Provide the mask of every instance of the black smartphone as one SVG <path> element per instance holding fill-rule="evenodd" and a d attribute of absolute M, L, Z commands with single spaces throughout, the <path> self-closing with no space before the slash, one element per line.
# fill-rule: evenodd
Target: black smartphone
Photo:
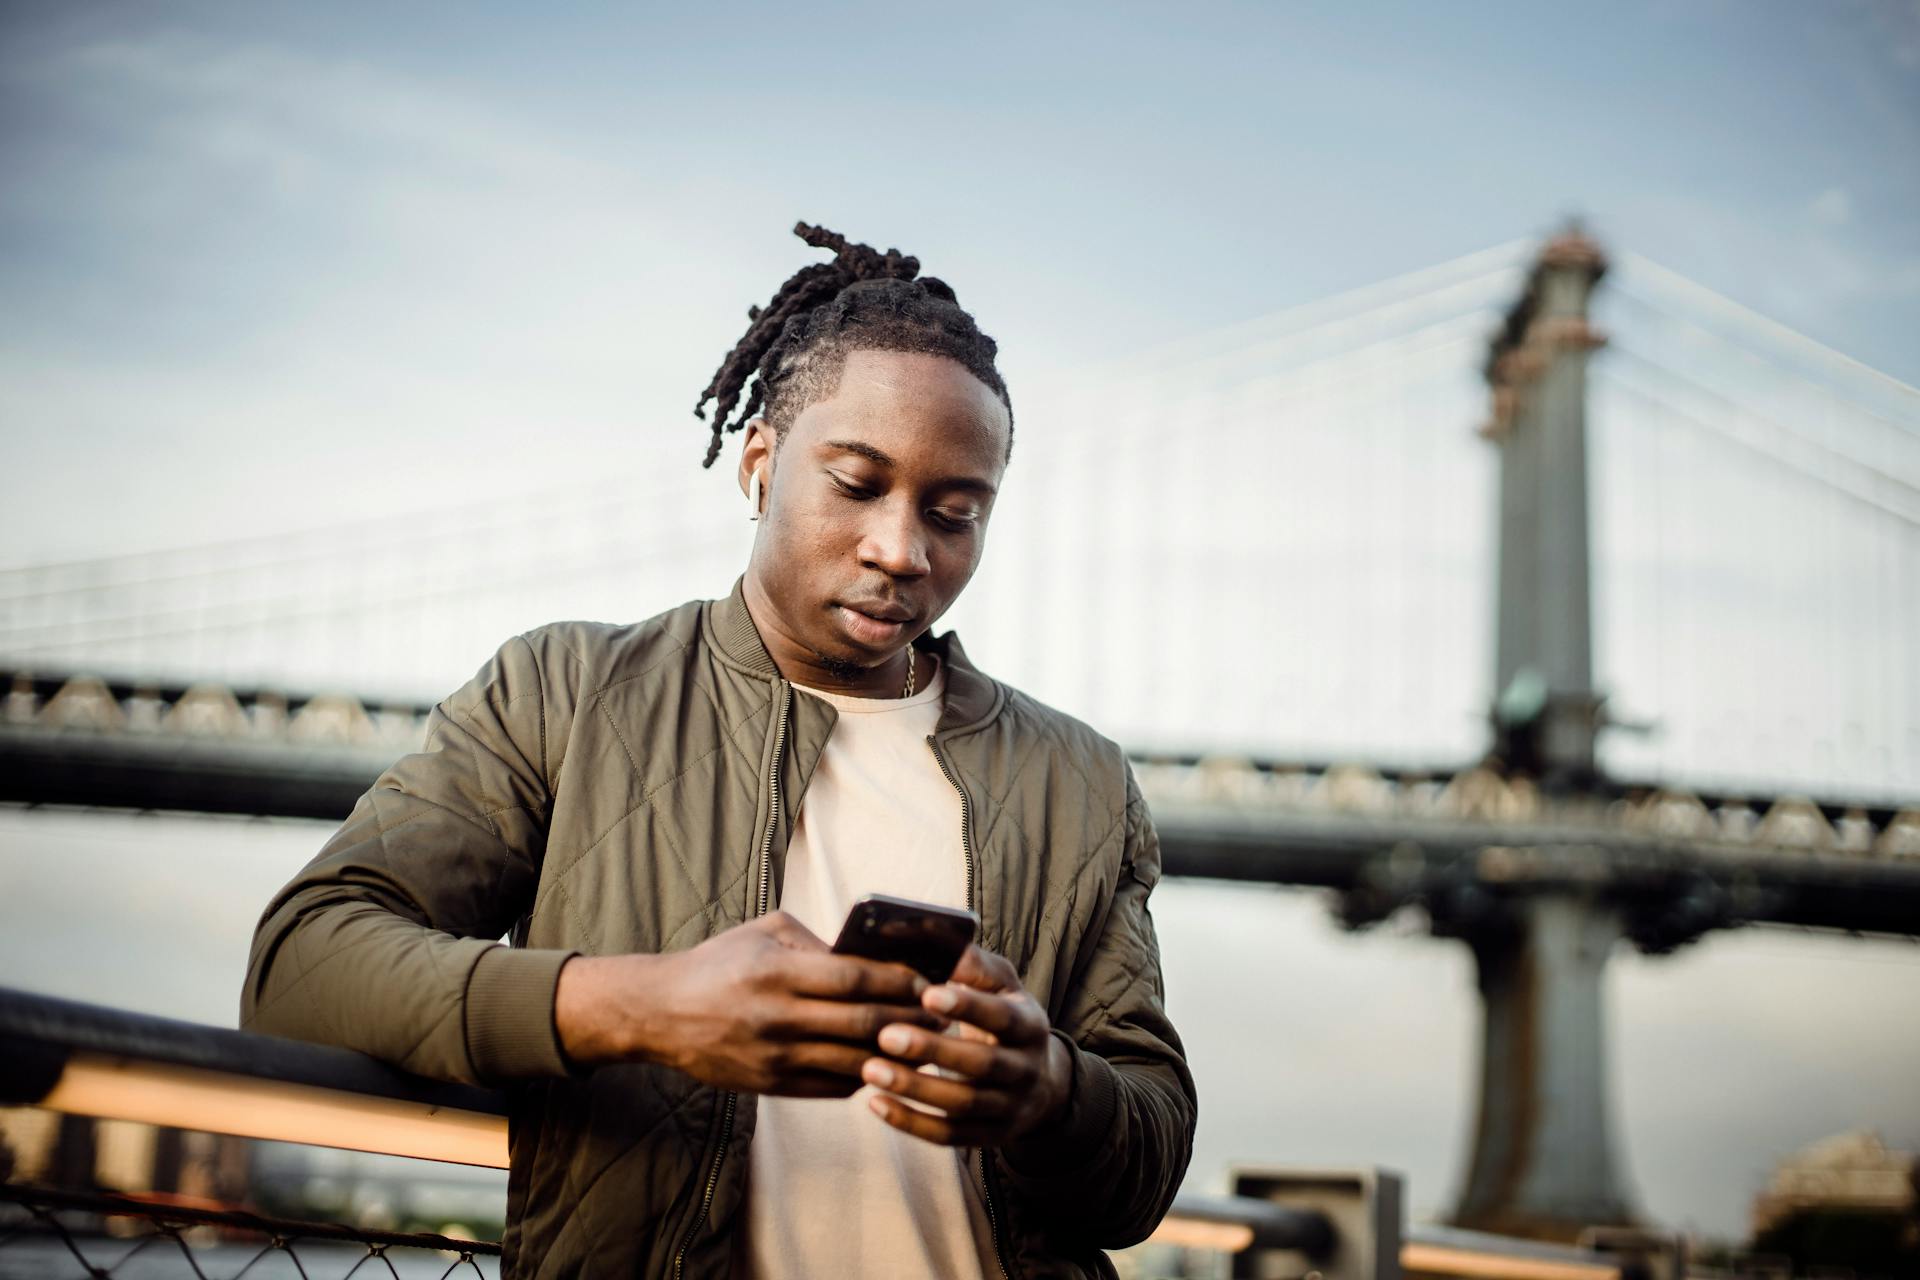
<path fill-rule="evenodd" d="M 832 950 L 837 953 L 906 964 L 933 983 L 946 982 L 978 932 L 978 916 L 970 911 L 873 893 L 854 903 Z"/>

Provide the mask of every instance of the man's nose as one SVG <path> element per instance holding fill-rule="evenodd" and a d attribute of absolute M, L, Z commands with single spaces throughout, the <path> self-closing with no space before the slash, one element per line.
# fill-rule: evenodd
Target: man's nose
<path fill-rule="evenodd" d="M 926 536 L 918 512 L 906 503 L 874 505 L 878 508 L 864 531 L 859 552 L 863 565 L 878 569 L 894 577 L 913 577 L 925 575 L 930 569 Z"/>

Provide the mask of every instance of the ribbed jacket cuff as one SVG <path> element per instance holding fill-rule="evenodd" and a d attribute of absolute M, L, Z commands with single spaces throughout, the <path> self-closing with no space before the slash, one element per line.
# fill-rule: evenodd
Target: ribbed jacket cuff
<path fill-rule="evenodd" d="M 1067 1104 L 1062 1114 L 1051 1123 L 999 1149 L 1010 1172 L 1022 1179 L 1048 1178 L 1085 1164 L 1110 1137 L 1118 1106 L 1117 1089 L 1112 1066 L 1099 1056 L 1080 1049 L 1066 1033 L 1056 1028 L 1051 1032 L 1067 1046 L 1073 1066 Z"/>
<path fill-rule="evenodd" d="M 477 1076 L 488 1084 L 531 1078 L 567 1076 L 570 1068 L 561 1050 L 555 1020 L 555 999 L 559 970 L 577 952 L 555 949 L 517 949 L 498 944 L 483 953 L 470 973 L 465 1002 L 465 1035 L 468 1054 Z"/>

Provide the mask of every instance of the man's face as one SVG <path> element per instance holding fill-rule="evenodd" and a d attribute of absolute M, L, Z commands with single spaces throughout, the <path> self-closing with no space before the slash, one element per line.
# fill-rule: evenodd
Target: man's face
<path fill-rule="evenodd" d="M 847 356 L 837 391 L 802 410 L 776 449 L 765 423 L 754 424 L 741 460 L 742 487 L 757 467 L 765 467 L 766 502 L 749 569 L 749 600 L 783 671 L 791 659 L 843 681 L 884 662 L 941 616 L 966 586 L 981 559 L 992 504 L 1005 467 L 1011 425 L 1006 409 L 990 389 L 955 360 L 931 354 L 858 349 Z"/>

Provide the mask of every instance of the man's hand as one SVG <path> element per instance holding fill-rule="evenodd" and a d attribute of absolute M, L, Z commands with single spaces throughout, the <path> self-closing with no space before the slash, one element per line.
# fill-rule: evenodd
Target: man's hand
<path fill-rule="evenodd" d="M 861 1077 L 886 1093 L 874 1096 L 870 1105 L 889 1125 L 929 1141 L 948 1146 L 999 1146 L 1041 1127 L 1061 1113 L 1069 1095 L 1072 1067 L 1067 1048 L 1050 1033 L 1046 1012 L 1021 986 L 1010 962 L 974 945 L 956 969 L 949 984 L 928 987 L 921 995 L 921 1007 L 956 1024 L 956 1034 L 944 1034 L 904 1021 L 881 1030 L 878 1044 L 889 1057 L 868 1059 Z M 954 1074 L 944 1077 L 915 1069 L 929 1063 Z M 938 1115 L 907 1104 L 904 1098 L 938 1110 Z"/>
<path fill-rule="evenodd" d="M 554 1017 L 565 1055 L 578 1064 L 646 1061 L 666 1065 L 721 1088 L 798 1096 L 845 1097 L 859 1088 L 861 1066 L 872 1056 L 878 1032 L 890 1024 L 940 1025 L 916 1000 L 928 982 L 904 965 L 833 954 L 825 943 L 785 912 L 775 912 L 715 936 L 691 950 L 660 955 L 576 956 L 561 967 Z"/>

